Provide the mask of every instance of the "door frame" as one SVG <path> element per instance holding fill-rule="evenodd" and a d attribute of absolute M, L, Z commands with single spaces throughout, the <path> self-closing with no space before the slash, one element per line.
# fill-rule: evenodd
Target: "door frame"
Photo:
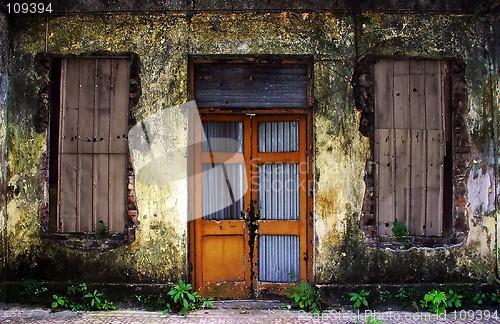
<path fill-rule="evenodd" d="M 234 109 L 211 107 L 198 107 L 198 113 L 215 116 L 220 115 L 252 115 L 256 116 L 273 115 L 280 115 L 287 116 L 300 114 L 305 116 L 305 136 L 306 146 L 305 159 L 307 167 L 306 173 L 305 216 L 305 225 L 306 249 L 305 262 L 306 266 L 305 273 L 305 279 L 298 282 L 314 282 L 313 266 L 314 262 L 314 180 L 313 175 L 314 163 L 313 104 L 312 90 L 313 84 L 313 63 L 311 59 L 284 58 L 287 64 L 300 63 L 307 63 L 308 69 L 307 95 L 308 99 L 307 107 L 301 108 L 286 108 L 260 109 L 256 108 L 246 109 Z M 194 216 L 195 200 L 193 196 L 201 197 L 202 192 L 201 186 L 195 187 L 196 178 L 200 173 L 201 164 L 194 162 L 193 157 L 197 154 L 195 145 L 191 145 L 188 150 L 188 169 L 190 173 L 188 196 L 189 215 L 188 232 L 188 275 L 195 290 L 199 291 L 202 284 L 201 270 L 196 272 L 201 258 L 196 252 L 197 237 L 196 233 L 202 230 L 200 223 Z M 284 295 L 287 288 L 296 285 L 295 283 L 262 283 L 257 285 L 258 278 L 254 277 L 252 284 L 254 291 L 258 298 L 260 291 L 268 293 Z M 190 58 L 189 65 L 189 98 L 194 100 L 194 67 L 196 63 L 201 63 L 223 61 L 228 61 L 228 59 L 216 59 L 204 57 Z M 257 63 L 275 62 L 274 58 L 270 60 L 259 58 L 252 58 Z M 188 135 L 191 139 L 197 136 L 193 127 L 188 127 Z M 248 58 L 231 58 L 231 62 L 248 62 Z M 258 267 L 257 259 L 253 258 L 254 267 Z M 200 116 L 189 116 L 191 122 Z M 248 191 L 252 190 L 252 183 L 248 183 Z M 248 230 L 245 234 L 245 240 L 249 239 Z M 246 162 L 246 172 L 251 172 Z M 231 298 L 235 296 L 228 295 L 223 297 Z M 253 251 L 256 256 L 258 251 Z M 257 250 L 257 244 L 253 248 Z M 247 266 L 251 266 L 248 261 Z"/>

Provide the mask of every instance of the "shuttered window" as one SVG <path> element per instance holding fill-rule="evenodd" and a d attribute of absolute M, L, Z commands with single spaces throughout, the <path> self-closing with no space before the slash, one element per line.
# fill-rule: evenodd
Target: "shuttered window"
<path fill-rule="evenodd" d="M 128 123 L 129 71 L 129 60 L 124 58 L 67 58 L 61 60 L 61 81 L 58 134 L 57 226 L 58 232 L 92 232 L 98 230 L 100 222 L 107 224 L 110 232 L 124 232 L 127 206 L 128 147 L 127 143 Z"/>
<path fill-rule="evenodd" d="M 443 75 L 442 70 L 444 62 L 436 60 L 398 60 L 382 59 L 375 64 L 375 108 L 374 157 L 377 167 L 377 174 L 375 184 L 377 225 L 379 235 L 392 236 L 392 225 L 395 220 L 407 226 L 410 235 L 419 236 L 441 236 L 443 229 L 443 191 L 448 189 L 451 185 L 444 182 L 444 165 L 447 140 L 444 115 L 446 111 L 443 89 Z"/>

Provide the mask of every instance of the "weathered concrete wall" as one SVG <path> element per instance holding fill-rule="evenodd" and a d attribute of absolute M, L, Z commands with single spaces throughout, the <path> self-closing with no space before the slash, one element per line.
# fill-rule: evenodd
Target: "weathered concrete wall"
<path fill-rule="evenodd" d="M 495 74 L 491 17 L 470 15 L 366 14 L 356 17 L 323 12 L 274 12 L 270 13 L 198 13 L 190 16 L 182 13 L 133 15 L 129 14 L 92 16 L 83 14 L 57 17 L 16 17 L 12 23 L 8 138 L 9 142 L 9 185 L 11 190 L 7 207 L 8 217 L 7 227 L 9 280 L 35 275 L 43 279 L 64 281 L 72 278 L 108 282 L 170 282 L 187 274 L 187 236 L 186 215 L 177 207 L 186 203 L 186 189 L 138 181 L 136 185 L 139 219 L 135 242 L 112 251 L 92 253 L 68 249 L 56 242 L 41 238 L 37 217 L 43 194 L 39 176 L 40 160 L 46 151 L 46 133 L 36 133 L 34 99 L 41 83 L 33 68 L 33 57 L 40 52 L 75 54 L 105 50 L 113 52 L 133 52 L 139 55 L 142 63 L 142 95 L 135 114 L 136 120 L 144 120 L 161 109 L 188 101 L 188 55 L 254 55 L 261 54 L 284 55 L 311 55 L 314 59 L 314 93 L 316 104 L 314 118 L 315 153 L 315 273 L 317 283 L 449 281 L 483 279 L 494 275 L 496 258 L 495 197 L 496 187 L 493 97 L 498 99 L 498 80 Z M 461 57 L 467 65 L 466 80 L 469 85 L 469 123 L 474 165 L 470 174 L 468 210 L 470 231 L 465 243 L 459 246 L 436 248 L 421 248 L 404 251 L 383 250 L 368 246 L 359 225 L 359 219 L 365 187 L 364 179 L 365 163 L 370 155 L 370 142 L 358 132 L 359 115 L 353 104 L 351 82 L 356 60 L 367 54 L 432 57 Z M 162 131 L 169 130 L 173 142 L 182 144 L 187 133 L 173 118 Z"/>
<path fill-rule="evenodd" d="M 8 29 L 7 18 L 4 14 L 0 14 L 0 280 L 3 280 L 5 275 L 5 254 L 6 256 L 5 250 L 6 246 L 5 242 L 6 234 L 5 189 L 5 183 L 6 171 L 5 173 L 6 159 L 5 155 L 6 149 L 6 119 L 8 72 L 7 74 L 8 56 Z"/>
<path fill-rule="evenodd" d="M 317 265 L 317 282 L 374 282 L 449 281 L 490 277 L 495 275 L 496 215 L 495 197 L 497 183 L 495 175 L 493 127 L 494 107 L 491 99 L 496 90 L 492 84 L 495 74 L 492 64 L 494 58 L 491 21 L 473 16 L 406 15 L 373 14 L 360 15 L 359 24 L 358 54 L 363 55 L 373 54 L 401 57 L 422 57 L 433 58 L 452 57 L 463 58 L 466 64 L 465 78 L 468 85 L 469 113 L 467 121 L 473 145 L 471 158 L 473 165 L 469 175 L 467 204 L 469 224 L 469 235 L 464 245 L 448 248 L 422 249 L 400 252 L 367 247 L 357 224 L 362 187 L 362 166 L 365 156 L 354 152 L 342 153 L 340 149 L 333 150 L 335 158 L 326 149 L 321 147 L 320 132 L 317 132 L 317 166 L 321 175 L 318 185 L 316 210 L 317 214 L 319 246 Z M 356 123 L 351 122 L 342 126 L 349 130 L 345 134 L 356 134 Z M 340 138 L 328 136 L 327 143 L 341 143 L 347 139 L 341 134 Z M 320 162 L 322 155 L 328 155 L 331 166 L 325 169 Z M 333 183 L 327 192 L 321 188 L 326 178 Z M 352 175 L 351 182 L 343 182 L 346 174 Z M 330 106 L 329 111 L 338 111 L 338 106 Z M 348 149 L 353 150 L 358 146 L 350 144 Z M 325 233 L 321 236 L 320 228 L 326 228 Z M 339 163 L 344 159 L 349 159 L 348 163 Z M 323 192 L 327 193 L 324 200 L 321 196 Z M 365 146 L 361 152 L 368 154 Z M 364 140 L 355 139 L 354 144 Z M 326 122 L 333 123 L 330 117 Z M 338 194 L 345 195 L 343 199 Z"/>

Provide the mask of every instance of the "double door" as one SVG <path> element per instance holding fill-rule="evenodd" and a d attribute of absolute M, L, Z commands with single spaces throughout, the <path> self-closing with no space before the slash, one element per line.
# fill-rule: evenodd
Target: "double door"
<path fill-rule="evenodd" d="M 208 114 L 201 116 L 202 126 L 192 132 L 196 142 L 192 168 L 194 176 L 191 185 L 191 206 L 192 210 L 190 259 L 195 287 L 202 295 L 223 298 L 247 298 L 257 296 L 264 288 L 267 292 L 280 293 L 291 284 L 301 281 L 310 280 L 311 259 L 309 245 L 310 217 L 308 213 L 310 185 L 310 167 L 308 160 L 307 114 L 283 115 L 236 115 Z"/>

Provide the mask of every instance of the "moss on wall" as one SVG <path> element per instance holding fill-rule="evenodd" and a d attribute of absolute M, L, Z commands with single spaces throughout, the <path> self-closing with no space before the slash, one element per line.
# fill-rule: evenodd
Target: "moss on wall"
<path fill-rule="evenodd" d="M 4 165 L 6 160 L 5 156 L 6 120 L 6 101 L 8 77 L 7 71 L 8 61 L 8 29 L 6 16 L 2 13 L 0 16 L 0 165 L 3 165 L 0 168 L 0 280 L 3 280 L 5 273 L 5 252 L 6 244 L 6 223 L 5 219 L 6 215 L 5 208 L 5 177 L 6 177 Z"/>
<path fill-rule="evenodd" d="M 142 63 L 142 95 L 134 116 L 137 121 L 146 120 L 161 110 L 188 101 L 188 55 L 306 55 L 314 58 L 315 216 L 315 274 L 317 283 L 444 281 L 481 279 L 494 271 L 495 224 L 480 213 L 481 222 L 473 222 L 469 213 L 470 236 L 463 246 L 435 249 L 416 249 L 405 251 L 385 250 L 367 246 L 365 236 L 358 226 L 364 191 L 364 167 L 370 153 L 369 141 L 358 132 L 359 115 L 354 106 L 350 82 L 358 54 L 435 57 L 463 57 L 467 64 L 466 77 L 470 87 L 470 126 L 475 145 L 475 159 L 484 162 L 486 170 L 492 170 L 492 100 L 493 82 L 491 68 L 490 21 L 473 16 L 455 15 L 411 15 L 365 14 L 358 19 L 329 13 L 291 12 L 272 13 L 201 13 L 188 16 L 183 14 L 101 15 L 77 15 L 45 18 L 17 17 L 12 26 L 11 94 L 9 98 L 9 184 L 17 189 L 8 206 L 9 266 L 14 279 L 37 274 L 45 279 L 66 280 L 72 278 L 82 278 L 94 281 L 155 282 L 174 281 L 187 274 L 187 241 L 186 210 L 179 209 L 187 200 L 186 183 L 174 186 L 150 183 L 137 178 L 136 189 L 139 218 L 135 242 L 108 252 L 90 253 L 67 249 L 55 242 L 41 239 L 37 218 L 37 208 L 43 194 L 39 179 L 39 161 L 46 149 L 46 134 L 37 134 L 33 128 L 34 99 L 41 82 L 35 75 L 32 64 L 35 54 L 46 51 L 63 54 L 102 51 L 138 53 Z M 173 118 L 155 130 L 169 138 L 174 148 L 183 145 L 186 135 L 185 123 Z M 78 268 L 68 270 L 68 264 L 79 264 Z M 354 38 L 359 27 L 359 39 Z"/>

